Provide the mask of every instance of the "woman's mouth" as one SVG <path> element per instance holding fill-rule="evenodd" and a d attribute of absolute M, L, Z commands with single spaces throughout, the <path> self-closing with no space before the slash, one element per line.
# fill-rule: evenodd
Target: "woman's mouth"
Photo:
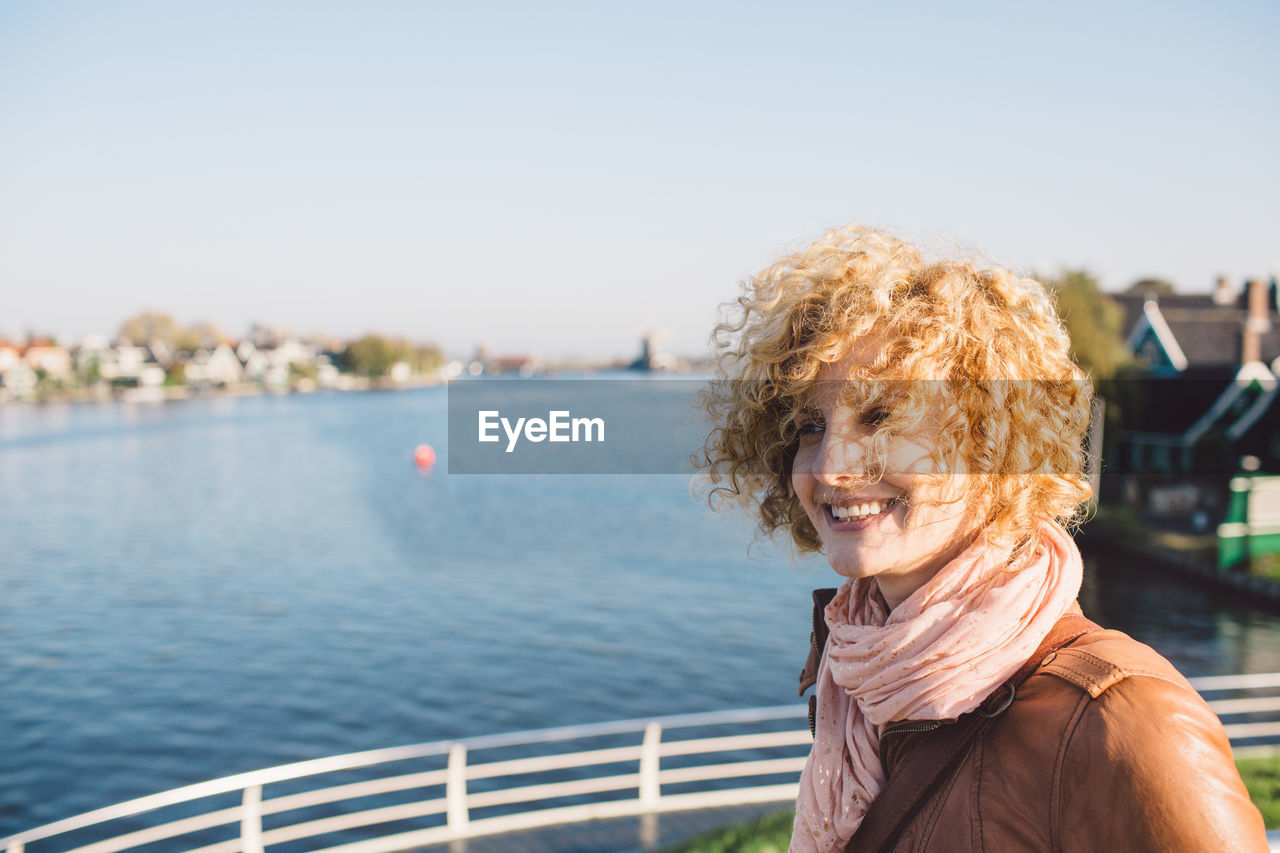
<path fill-rule="evenodd" d="M 902 497 L 893 497 L 842 506 L 823 504 L 823 509 L 829 526 L 835 531 L 854 531 L 864 529 L 872 525 L 880 518 L 886 515 L 902 502 Z"/>

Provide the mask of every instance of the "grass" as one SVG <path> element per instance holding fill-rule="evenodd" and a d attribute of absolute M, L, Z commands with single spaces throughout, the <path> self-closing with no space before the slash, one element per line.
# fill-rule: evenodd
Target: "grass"
<path fill-rule="evenodd" d="M 1252 575 L 1267 578 L 1274 581 L 1280 580 L 1280 553 L 1273 553 L 1253 558 L 1249 561 L 1249 573 Z"/>
<path fill-rule="evenodd" d="M 789 843 L 794 811 L 789 809 L 724 829 L 709 832 L 667 849 L 663 853 L 785 853 Z M 1254 804 L 1259 808 L 1268 829 L 1280 829 L 1280 754 L 1268 757 L 1239 759 L 1236 763 Z"/>
<path fill-rule="evenodd" d="M 789 809 L 719 830 L 714 830 L 667 849 L 664 853 L 787 853 L 795 810 Z"/>
<path fill-rule="evenodd" d="M 1261 812 L 1268 829 L 1280 828 L 1280 755 L 1266 757 L 1239 759 L 1236 763 L 1252 800 Z"/>

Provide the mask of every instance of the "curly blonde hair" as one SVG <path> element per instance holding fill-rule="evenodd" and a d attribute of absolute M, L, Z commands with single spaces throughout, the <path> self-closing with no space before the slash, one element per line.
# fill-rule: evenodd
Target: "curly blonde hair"
<path fill-rule="evenodd" d="M 859 396 L 864 407 L 885 394 L 885 379 L 912 387 L 875 426 L 874 444 L 882 453 L 890 436 L 913 418 L 904 399 L 935 408 L 934 457 L 938 471 L 955 470 L 956 461 L 971 474 L 963 498 L 984 534 L 1034 548 L 1040 519 L 1075 524 L 1092 491 L 1085 473 L 1085 437 L 1089 427 L 1092 387 L 1071 359 L 1069 338 L 1043 285 L 1002 268 L 979 269 L 966 260 L 927 261 L 918 249 L 882 231 L 859 225 L 831 230 L 801 252 L 783 258 L 749 280 L 712 335 L 718 376 L 699 401 L 715 423 L 696 462 L 709 476 L 712 508 L 727 500 L 759 513 L 759 530 L 768 536 L 787 529 L 800 551 L 820 550 L 819 536 L 792 487 L 791 472 L 799 441 L 798 427 L 823 365 L 841 360 L 861 341 L 876 341 L 877 357 L 848 378 L 867 380 L 841 394 Z"/>

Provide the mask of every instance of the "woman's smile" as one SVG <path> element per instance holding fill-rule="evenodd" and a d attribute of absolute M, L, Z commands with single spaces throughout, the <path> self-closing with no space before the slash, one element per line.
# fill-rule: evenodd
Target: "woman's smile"
<path fill-rule="evenodd" d="M 882 498 L 836 503 L 823 503 L 822 506 L 829 526 L 833 532 L 861 531 L 870 528 L 898 507 L 903 505 L 902 496 L 887 496 Z"/>

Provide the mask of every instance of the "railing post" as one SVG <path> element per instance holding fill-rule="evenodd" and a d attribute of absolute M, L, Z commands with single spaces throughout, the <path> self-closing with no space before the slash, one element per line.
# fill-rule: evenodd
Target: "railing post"
<path fill-rule="evenodd" d="M 642 809 L 649 811 L 656 810 L 660 801 L 659 767 L 660 758 L 659 751 L 662 729 L 661 724 L 651 721 L 645 728 L 642 744 L 639 771 L 639 799 Z"/>
<path fill-rule="evenodd" d="M 455 744 L 450 748 L 446 773 L 446 797 L 447 825 L 457 835 L 466 834 L 469 822 L 469 812 L 467 803 L 466 776 L 466 764 L 467 760 L 466 747 L 461 744 Z"/>
<path fill-rule="evenodd" d="M 20 842 L 15 842 L 8 847 L 6 853 L 24 853 L 24 844 Z"/>
<path fill-rule="evenodd" d="M 262 789 L 260 785 L 246 787 L 243 791 L 242 802 L 241 833 L 241 853 L 263 853 L 261 818 L 261 803 Z"/>

